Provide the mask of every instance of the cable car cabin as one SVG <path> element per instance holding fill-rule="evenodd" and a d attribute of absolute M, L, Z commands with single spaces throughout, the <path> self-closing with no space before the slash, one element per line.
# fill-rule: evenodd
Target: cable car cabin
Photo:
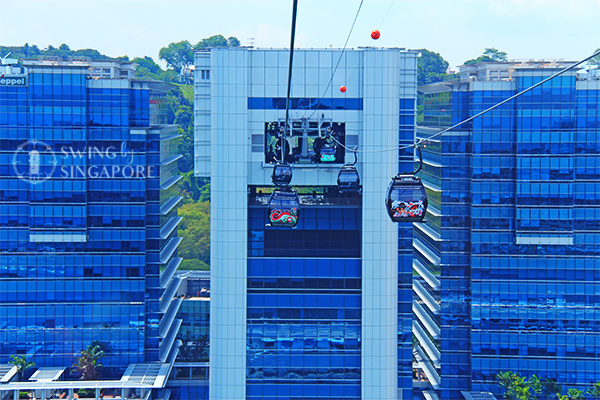
<path fill-rule="evenodd" d="M 333 145 L 329 144 L 325 144 L 320 150 L 320 159 L 319 157 L 320 162 L 327 163 L 331 163 L 336 161 L 336 149 Z"/>
<path fill-rule="evenodd" d="M 292 169 L 289 164 L 283 163 L 285 164 L 276 164 L 273 169 L 272 175 L 272 179 L 273 183 L 277 186 L 288 186 L 291 181 L 292 177 Z"/>
<path fill-rule="evenodd" d="M 393 178 L 388 188 L 386 203 L 386 209 L 393 222 L 423 222 L 427 210 L 428 202 L 425 190 L 420 178 L 410 175 L 399 175 Z"/>
<path fill-rule="evenodd" d="M 339 172 L 337 181 L 338 185 L 339 192 L 344 193 L 354 193 L 358 192 L 360 181 L 358 173 L 355 167 L 347 165 L 344 165 Z"/>
<path fill-rule="evenodd" d="M 296 192 L 290 189 L 275 189 L 268 201 L 268 210 L 269 226 L 274 227 L 282 227 L 293 228 L 297 225 L 300 213 L 300 207 L 299 198 Z"/>

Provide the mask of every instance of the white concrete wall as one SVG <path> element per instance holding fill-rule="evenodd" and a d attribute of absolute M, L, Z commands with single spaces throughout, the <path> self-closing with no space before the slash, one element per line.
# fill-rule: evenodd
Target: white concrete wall
<path fill-rule="evenodd" d="M 389 220 L 384 205 L 384 200 L 388 184 L 398 169 L 398 151 L 377 151 L 385 149 L 392 149 L 398 146 L 399 106 L 399 64 L 401 55 L 400 51 L 365 51 L 363 75 L 364 89 L 363 131 L 360 140 L 362 164 L 363 200 L 362 245 L 362 297 L 361 394 L 363 399 L 397 400 L 397 332 L 398 226 Z"/>
<path fill-rule="evenodd" d="M 246 287 L 247 265 L 247 185 L 249 148 L 247 126 L 247 63 L 248 55 L 245 50 L 229 51 L 212 50 L 211 71 L 212 88 L 211 149 L 211 267 L 210 352 L 210 399 L 219 400 L 245 399 L 246 383 Z"/>

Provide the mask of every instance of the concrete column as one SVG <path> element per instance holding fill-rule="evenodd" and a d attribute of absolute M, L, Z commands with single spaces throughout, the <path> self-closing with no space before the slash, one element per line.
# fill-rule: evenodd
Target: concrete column
<path fill-rule="evenodd" d="M 13 399 L 15 400 L 19 400 L 19 390 L 13 390 Z"/>
<path fill-rule="evenodd" d="M 98 400 L 100 399 L 100 390 L 102 389 L 98 388 L 95 388 L 95 399 Z"/>
<path fill-rule="evenodd" d="M 74 396 L 74 390 L 71 388 L 69 388 L 68 391 L 68 398 L 66 399 L 70 400 L 73 400 Z"/>

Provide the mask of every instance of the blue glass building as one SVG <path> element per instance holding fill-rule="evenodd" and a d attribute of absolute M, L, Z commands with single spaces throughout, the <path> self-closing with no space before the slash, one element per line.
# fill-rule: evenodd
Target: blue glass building
<path fill-rule="evenodd" d="M 129 364 L 173 360 L 176 350 L 173 344 L 181 321 L 175 318 L 180 299 L 172 300 L 175 288 L 170 286 L 171 278 L 180 262 L 176 250 L 181 239 L 177 237 L 178 218 L 177 128 L 166 124 L 164 102 L 168 84 L 133 79 L 134 66 L 128 63 L 49 59 L 37 61 L 25 60 L 19 65 L 0 65 L 0 239 L 0 362 L 5 363 L 11 355 L 26 355 L 39 366 L 71 367 L 83 349 L 95 341 L 107 345 L 111 351 L 102 362 L 114 375 L 124 371 Z"/>
<path fill-rule="evenodd" d="M 430 201 L 427 224 L 415 225 L 415 302 L 414 306 L 418 361 L 431 386 L 443 398 L 460 398 L 460 391 L 468 389 L 499 392 L 496 379 L 497 372 L 512 371 L 527 377 L 556 380 L 559 384 L 584 390 L 600 379 L 599 293 L 600 257 L 600 131 L 598 123 L 599 82 L 583 71 L 566 73 L 473 121 L 430 141 L 424 150 L 425 165 L 422 176 L 426 184 Z M 441 129 L 457 123 L 542 80 L 568 65 L 541 63 L 518 64 L 500 63 L 461 67 L 461 82 L 431 84 L 419 88 L 424 97 L 424 123 L 417 131 L 418 137 L 427 138 Z"/>
<path fill-rule="evenodd" d="M 267 227 L 267 200 L 274 188 L 271 178 L 274 162 L 281 159 L 277 134 L 283 125 L 289 54 L 288 50 L 240 49 L 216 49 L 196 54 L 195 106 L 196 176 L 211 176 L 211 310 L 210 399 L 412 399 L 411 225 L 399 227 L 390 221 L 383 205 L 387 185 L 399 169 L 412 170 L 413 153 L 389 151 L 414 140 L 417 52 L 397 49 L 366 49 L 354 50 L 297 50 L 294 57 L 291 93 L 291 132 L 286 140 L 288 150 L 282 157 L 293 166 L 292 186 L 299 190 L 301 213 L 296 229 Z M 337 145 L 332 163 L 318 162 L 316 142 L 327 131 L 343 144 L 361 149 L 356 166 L 361 180 L 361 192 L 341 195 L 336 185 L 341 165 L 354 162 L 353 154 Z M 346 92 L 337 89 L 344 84 Z"/>

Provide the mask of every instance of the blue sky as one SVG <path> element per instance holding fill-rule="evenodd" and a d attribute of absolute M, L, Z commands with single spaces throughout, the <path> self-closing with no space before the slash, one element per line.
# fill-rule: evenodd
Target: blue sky
<path fill-rule="evenodd" d="M 238 37 L 243 45 L 248 45 L 252 37 L 255 47 L 288 47 L 292 0 L 12 0 L 1 0 L 0 5 L 0 45 L 36 44 L 42 48 L 67 43 L 72 49 L 94 48 L 110 56 L 128 55 L 132 57 L 148 55 L 157 60 L 159 49 L 169 43 L 186 39 L 193 43 L 215 34 Z M 454 67 L 468 59 L 478 57 L 486 47 L 494 47 L 507 52 L 510 59 L 555 59 L 576 60 L 584 58 L 600 47 L 600 30 L 598 26 L 600 0 L 365 0 L 348 47 L 366 46 L 424 48 L 438 52 Z M 299 0 L 296 47 L 343 47 L 360 0 Z M 376 42 L 369 37 L 372 29 L 381 30 L 381 38 Z"/>

